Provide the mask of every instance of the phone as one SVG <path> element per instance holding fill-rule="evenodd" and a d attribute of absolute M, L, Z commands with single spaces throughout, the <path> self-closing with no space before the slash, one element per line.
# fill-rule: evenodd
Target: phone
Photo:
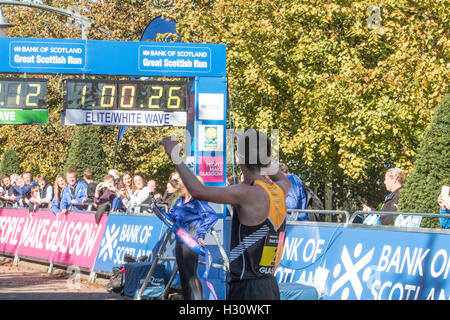
<path fill-rule="evenodd" d="M 442 187 L 441 194 L 445 202 L 448 202 L 449 198 L 450 187 L 445 185 L 443 186 Z"/>

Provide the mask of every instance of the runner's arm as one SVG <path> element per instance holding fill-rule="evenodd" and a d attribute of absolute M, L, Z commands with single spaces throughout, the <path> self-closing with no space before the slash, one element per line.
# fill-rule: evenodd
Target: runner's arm
<path fill-rule="evenodd" d="M 187 189 L 194 199 L 199 200 L 223 204 L 240 205 L 247 197 L 248 185 L 234 185 L 227 187 L 215 187 L 205 186 L 200 182 L 189 168 L 188 168 L 179 155 L 180 149 L 178 142 L 171 137 L 165 137 L 161 142 L 167 154 L 172 161 L 183 182 Z"/>

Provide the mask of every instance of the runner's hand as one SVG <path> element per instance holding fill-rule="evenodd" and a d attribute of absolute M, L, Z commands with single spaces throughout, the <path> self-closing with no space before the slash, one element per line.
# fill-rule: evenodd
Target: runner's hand
<path fill-rule="evenodd" d="M 175 164 L 181 164 L 182 160 L 180 156 L 180 152 L 181 148 L 176 139 L 172 136 L 168 136 L 168 137 L 163 138 L 160 143 L 161 144 L 162 144 L 164 148 L 166 153 L 174 163 Z"/>

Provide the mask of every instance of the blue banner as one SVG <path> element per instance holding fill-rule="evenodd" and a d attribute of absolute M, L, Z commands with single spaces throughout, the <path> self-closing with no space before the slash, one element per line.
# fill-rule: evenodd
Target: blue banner
<path fill-rule="evenodd" d="M 359 228 L 327 227 L 288 225 L 283 257 L 275 274 L 279 282 L 314 284 L 321 293 L 323 299 L 347 300 L 450 300 L 450 249 L 449 234 L 427 233 Z"/>
<path fill-rule="evenodd" d="M 226 77 L 226 48 L 225 44 L 177 43 L 151 43 L 142 41 L 117 41 L 65 39 L 15 38 L 0 38 L 0 72 L 59 73 L 79 73 L 97 75 L 158 76 L 162 75 L 169 76 L 177 76 Z"/>
<path fill-rule="evenodd" d="M 9 63 L 11 68 L 26 68 L 32 70 L 35 68 L 44 69 L 49 68 L 72 69 L 82 69 L 86 67 L 86 47 L 85 43 L 67 41 L 65 42 L 55 41 L 51 39 L 46 39 L 46 41 L 37 41 L 40 39 L 36 39 L 36 41 L 28 40 L 11 41 L 9 49 Z"/>
<path fill-rule="evenodd" d="M 119 215 L 110 214 L 108 218 L 107 222 L 94 267 L 95 271 L 112 272 L 112 267 L 119 267 L 123 262 L 123 258 L 125 254 L 129 254 L 135 258 L 146 255 L 152 260 L 158 249 L 163 239 L 164 234 L 167 229 L 161 221 L 156 216 L 141 216 Z"/>

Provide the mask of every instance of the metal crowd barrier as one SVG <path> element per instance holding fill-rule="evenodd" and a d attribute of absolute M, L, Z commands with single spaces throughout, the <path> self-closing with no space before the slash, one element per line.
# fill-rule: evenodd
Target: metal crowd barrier
<path fill-rule="evenodd" d="M 144 280 L 136 299 L 138 300 L 142 300 L 142 295 L 144 291 L 147 286 L 148 282 L 153 274 L 157 264 L 160 261 L 176 261 L 176 257 L 163 257 L 162 254 L 172 234 L 172 230 L 168 229 L 162 244 L 155 256 L 154 260 L 146 277 Z M 212 262 L 211 267 L 223 270 L 227 272 L 229 271 L 229 262 L 228 257 L 223 247 L 220 243 L 219 239 L 215 230 L 212 227 L 209 231 L 213 236 L 221 254 L 223 261 L 224 265 L 213 263 Z M 163 299 L 166 297 L 172 283 L 178 271 L 178 266 L 176 266 L 165 288 L 163 295 Z M 206 264 L 202 261 L 199 261 L 199 264 Z"/>
<path fill-rule="evenodd" d="M 298 217 L 300 213 L 316 213 L 322 215 L 345 215 L 346 220 L 345 222 L 345 226 L 347 226 L 349 222 L 350 218 L 350 215 L 348 211 L 342 210 L 320 210 L 300 209 L 289 209 L 287 210 L 288 214 L 288 221 L 299 221 Z M 309 221 L 312 222 L 324 222 L 322 221 Z"/>
<path fill-rule="evenodd" d="M 399 215 L 427 218 L 446 218 L 445 215 L 437 213 L 422 213 L 400 212 L 396 212 L 374 211 L 356 211 L 351 215 L 349 222 L 349 227 L 355 226 L 374 227 L 372 228 L 381 227 L 385 228 L 388 227 L 399 228 L 412 230 L 417 229 L 423 227 L 415 227 L 409 226 L 411 227 L 406 227 L 391 225 L 364 225 L 361 223 L 355 223 L 354 221 L 357 216 L 364 215 L 375 214 L 381 216 L 401 216 Z M 429 230 L 443 230 L 438 228 L 433 228 Z M 423 222 L 421 220 L 420 224 Z M 450 215 L 448 218 L 450 219 Z M 395 218 L 394 221 L 395 224 Z"/>
<path fill-rule="evenodd" d="M 374 211 L 357 211 L 355 212 L 354 212 L 350 218 L 350 219 L 349 223 L 353 223 L 353 221 L 357 215 L 364 214 L 373 214 L 385 216 L 385 215 L 394 216 L 392 215 L 418 216 L 432 218 L 446 218 L 445 215 L 441 214 L 423 213 L 400 212 L 394 212 Z"/>

